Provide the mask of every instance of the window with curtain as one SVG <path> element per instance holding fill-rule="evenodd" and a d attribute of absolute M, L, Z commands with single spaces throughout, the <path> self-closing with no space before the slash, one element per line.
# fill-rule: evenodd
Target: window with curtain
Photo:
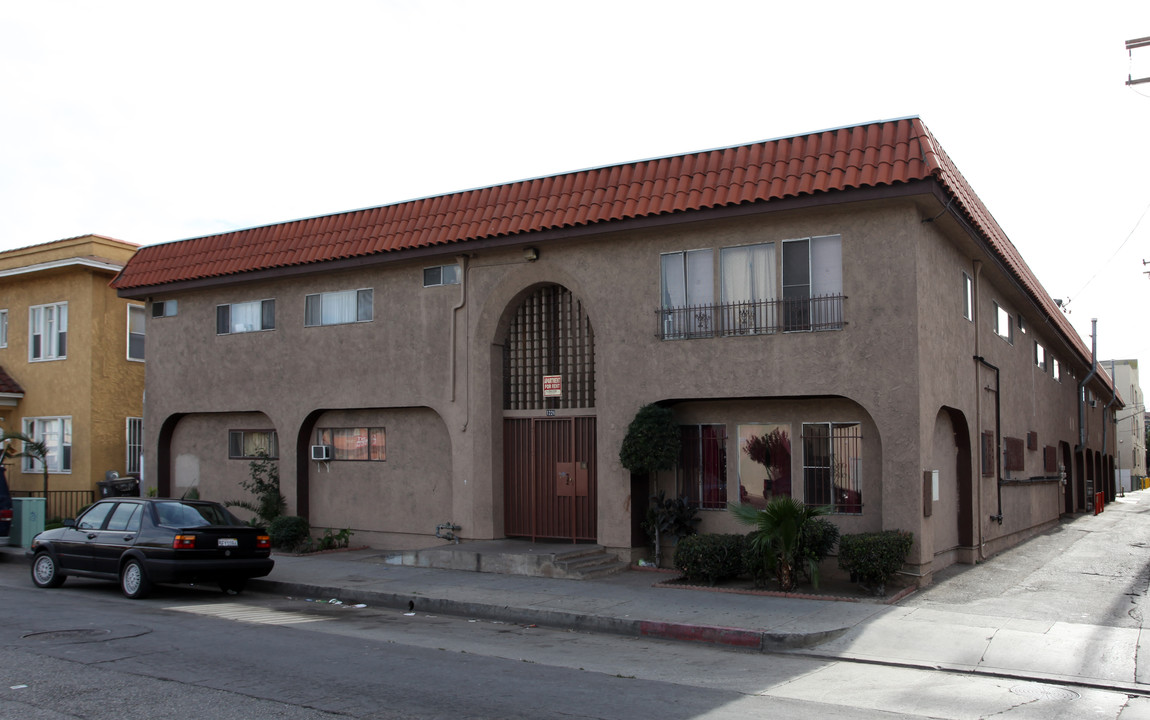
<path fill-rule="evenodd" d="M 774 300 L 776 296 L 776 263 L 773 242 L 746 246 L 724 248 L 720 251 L 722 284 L 721 291 L 725 334 L 750 334 L 772 332 L 776 328 Z"/>
<path fill-rule="evenodd" d="M 273 459 L 278 458 L 278 437 L 275 430 L 230 430 L 228 441 L 228 457 L 232 459 L 255 459 L 261 457 L 261 453 L 265 453 L 268 457 Z"/>
<path fill-rule="evenodd" d="M 661 254 L 661 294 L 662 334 L 665 339 L 696 337 L 710 337 L 713 333 L 713 317 L 715 298 L 713 264 L 713 251 L 710 248 Z"/>
<path fill-rule="evenodd" d="M 842 281 L 841 236 L 835 235 L 783 241 L 783 274 L 784 330 L 791 331 L 837 329 L 842 328 Z"/>
<path fill-rule="evenodd" d="M 386 460 L 386 436 L 384 427 L 357 427 L 355 428 L 328 428 L 318 429 L 316 433 L 316 444 L 332 446 L 332 459 L 336 461 L 376 461 L 381 462 Z"/>
<path fill-rule="evenodd" d="M 67 302 L 30 307 L 29 315 L 29 361 L 65 359 L 67 352 Z"/>
<path fill-rule="evenodd" d="M 262 300 L 221 305 L 217 306 L 217 334 L 228 334 L 254 332 L 264 330 L 271 330 L 275 328 L 275 299 Z"/>
<path fill-rule="evenodd" d="M 359 289 L 306 295 L 305 300 L 305 326 L 313 326 L 347 324 L 359 322 L 368 322 L 373 320 L 373 289 Z"/>
<path fill-rule="evenodd" d="M 72 436 L 72 421 L 70 417 L 40 417 L 36 418 L 25 418 L 23 422 L 25 435 L 43 443 L 46 447 L 46 462 L 49 473 L 70 473 L 72 468 L 71 464 Z M 25 456 L 22 469 L 26 472 L 42 472 L 43 468 L 39 460 Z"/>
<path fill-rule="evenodd" d="M 692 504 L 704 509 L 725 509 L 727 504 L 726 436 L 724 424 L 681 425 L 681 446 L 679 468 L 679 492 Z"/>

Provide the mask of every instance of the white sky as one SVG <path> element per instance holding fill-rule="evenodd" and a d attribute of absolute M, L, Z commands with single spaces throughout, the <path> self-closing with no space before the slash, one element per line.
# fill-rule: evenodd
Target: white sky
<path fill-rule="evenodd" d="M 1125 40 L 1150 36 L 1150 3 L 879 2 L 553 2 L 220 1 L 172 2 L 0 0 L 0 251 L 93 232 L 144 245 L 371 206 L 531 177 L 910 115 L 921 115 L 1053 297 L 1069 299 L 1070 318 L 1089 346 L 1090 318 L 1099 318 L 1099 357 L 1150 359 L 1145 297 L 1150 291 L 1150 164 L 1150 84 L 1126 87 L 1127 75 L 1150 76 L 1150 47 L 1127 54 Z"/>

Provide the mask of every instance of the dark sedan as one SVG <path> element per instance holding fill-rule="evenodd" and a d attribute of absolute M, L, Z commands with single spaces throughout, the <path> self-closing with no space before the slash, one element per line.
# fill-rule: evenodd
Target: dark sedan
<path fill-rule="evenodd" d="M 132 599 L 144 597 L 155 583 L 217 583 L 224 592 L 240 593 L 250 578 L 266 576 L 275 565 L 270 556 L 270 537 L 264 529 L 244 525 L 219 503 L 195 500 L 123 497 L 98 500 L 74 520 L 67 520 L 64 527 L 41 532 L 34 538 L 30 552 L 32 581 L 40 588 L 58 588 L 69 575 L 118 581 L 124 594 Z"/>

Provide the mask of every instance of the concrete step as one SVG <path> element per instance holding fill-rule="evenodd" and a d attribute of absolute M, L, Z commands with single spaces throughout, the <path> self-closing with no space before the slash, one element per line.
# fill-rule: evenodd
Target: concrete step
<path fill-rule="evenodd" d="M 517 575 L 574 579 L 591 579 L 609 576 L 626 569 L 629 565 L 596 544 L 530 544 L 513 541 L 480 541 L 420 550 L 397 552 L 388 556 L 387 562 L 401 565 Z"/>

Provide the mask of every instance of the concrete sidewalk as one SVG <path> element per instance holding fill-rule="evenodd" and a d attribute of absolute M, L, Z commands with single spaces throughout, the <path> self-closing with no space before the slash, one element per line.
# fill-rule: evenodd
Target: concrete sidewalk
<path fill-rule="evenodd" d="M 965 672 L 1118 690 L 1135 695 L 1150 695 L 1150 672 L 1138 666 L 1139 649 L 1150 649 L 1142 634 L 1142 615 L 1150 577 L 1150 493 L 1140 491 L 1119 499 L 1098 516 L 1082 515 L 1066 519 L 1055 528 L 977 566 L 956 566 L 945 571 L 933 586 L 917 591 L 893 605 L 656 587 L 668 574 L 632 570 L 607 578 L 582 581 L 390 565 L 388 552 L 367 550 L 296 557 L 279 555 L 271 577 L 251 582 L 252 590 L 313 599 L 334 599 L 399 609 L 599 632 L 708 643 L 761 651 L 782 651 L 826 658 Z"/>

